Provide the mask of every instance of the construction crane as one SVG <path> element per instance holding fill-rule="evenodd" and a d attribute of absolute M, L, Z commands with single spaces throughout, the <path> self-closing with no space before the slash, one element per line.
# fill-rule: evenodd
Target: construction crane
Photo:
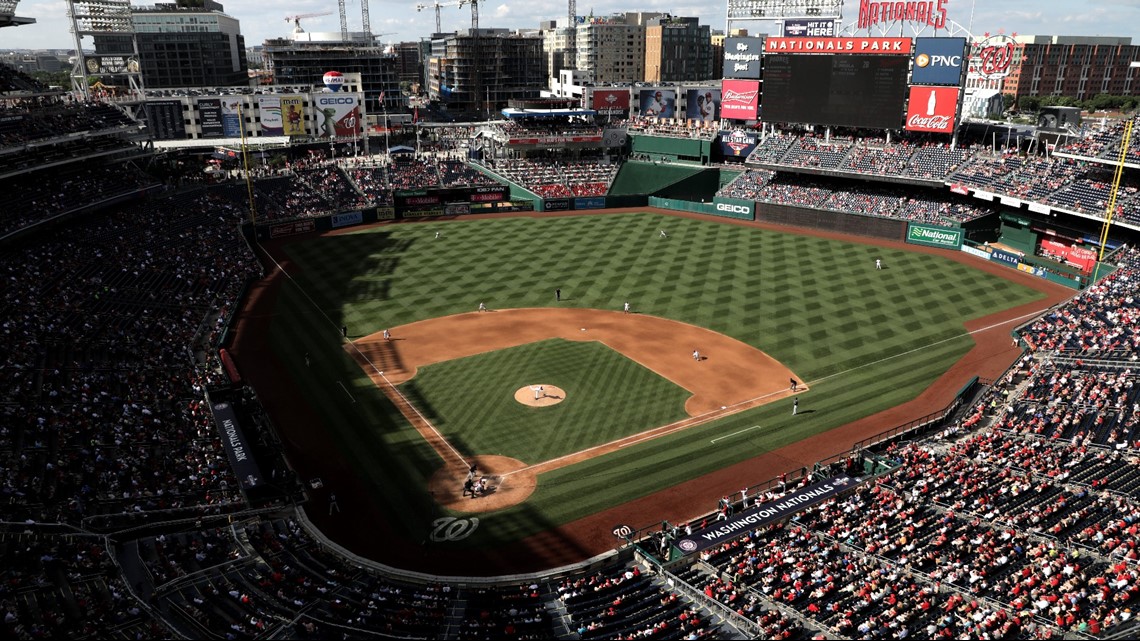
<path fill-rule="evenodd" d="M 435 13 L 435 33 L 441 33 L 440 7 L 449 7 L 453 6 L 458 7 L 463 7 L 466 0 L 459 0 L 451 2 L 439 2 L 436 0 L 431 5 L 423 4 L 417 4 L 416 7 L 417 11 L 421 11 L 428 8 L 434 7 Z"/>
<path fill-rule="evenodd" d="M 299 22 L 302 19 L 331 15 L 332 11 L 325 11 L 327 12 L 308 13 L 289 16 L 285 16 L 285 21 L 295 23 L 294 33 L 303 33 L 304 31 Z"/>
<path fill-rule="evenodd" d="M 348 33 L 346 11 L 345 0 L 338 0 L 341 36 L 342 42 L 348 42 Z"/>
<path fill-rule="evenodd" d="M 471 28 L 473 31 L 479 29 L 478 4 L 478 0 L 458 0 L 460 8 L 466 4 L 470 4 L 472 16 L 471 21 Z"/>

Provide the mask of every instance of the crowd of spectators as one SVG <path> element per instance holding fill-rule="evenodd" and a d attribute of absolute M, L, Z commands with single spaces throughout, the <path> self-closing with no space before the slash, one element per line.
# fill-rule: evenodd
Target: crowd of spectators
<path fill-rule="evenodd" d="M 0 213 L 0 237 L 57 216 L 77 211 L 145 189 L 159 186 L 158 182 L 129 163 L 105 165 L 95 160 L 70 165 L 63 169 L 45 169 L 0 180 L 0 187 L 7 196 L 6 205 Z M 35 183 L 35 189 L 25 188 L 30 181 Z"/>
<path fill-rule="evenodd" d="M 137 127 L 137 123 L 116 107 L 98 102 L 77 102 L 55 96 L 38 96 L 29 98 L 13 99 L 0 97 L 0 149 L 20 146 L 53 138 L 61 138 L 70 134 Z"/>
<path fill-rule="evenodd" d="M 922 179 L 934 182 L 943 182 L 956 167 L 974 154 L 976 147 L 952 147 L 944 142 L 919 134 L 909 134 L 888 139 L 880 133 L 858 131 L 835 134 L 828 137 L 805 131 L 792 130 L 767 133 L 746 161 L 750 165 L 760 165 L 774 169 L 782 167 L 824 170 L 838 174 Z"/>
<path fill-rule="evenodd" d="M 1140 145 L 1135 137 L 1138 125 L 1140 125 L 1140 116 L 1134 116 L 1130 119 L 1117 121 L 1111 124 L 1089 131 L 1085 136 L 1066 139 L 1057 149 L 1057 152 L 1087 158 L 1093 158 L 1114 163 L 1118 161 L 1125 128 L 1128 122 L 1133 122 L 1133 136 L 1126 154 L 1126 162 L 1140 163 Z"/>
<path fill-rule="evenodd" d="M 720 133 L 720 123 L 700 120 L 689 120 L 647 117 L 635 117 L 627 122 L 628 132 L 657 136 L 712 140 Z"/>
<path fill-rule="evenodd" d="M 563 160 L 551 158 L 518 158 L 516 159 L 495 159 L 493 166 L 493 170 L 508 179 L 522 185 L 537 194 L 545 198 L 603 196 L 607 193 L 620 165 L 598 159 L 586 160 Z"/>
<path fill-rule="evenodd" d="M 787 205 L 937 224 L 958 224 L 992 214 L 997 210 L 983 204 L 940 191 L 926 190 L 922 193 L 915 190 L 883 183 L 872 186 L 836 185 L 826 180 L 790 173 L 775 173 L 768 170 L 749 169 L 720 189 L 717 195 L 782 205 Z"/>
<path fill-rule="evenodd" d="M 1134 248 L 1125 248 L 1116 259 L 1117 269 L 1083 291 L 1070 301 L 1048 312 L 1021 330 L 1021 337 L 1035 350 L 1056 352 L 1081 356 L 1116 357 L 1133 361 L 1140 356 L 1140 332 L 1136 331 L 1140 323 L 1140 253 Z"/>
<path fill-rule="evenodd" d="M 512 119 L 493 122 L 506 138 L 528 137 L 571 136 L 602 136 L 602 128 L 591 122 L 576 118 L 558 117 L 556 118 L 538 118 Z"/>
<path fill-rule="evenodd" d="M 0 98 L 5 98 L 4 94 L 11 94 L 15 95 L 33 93 L 31 94 L 45 93 L 49 91 L 49 87 L 22 71 L 5 63 L 0 63 Z"/>

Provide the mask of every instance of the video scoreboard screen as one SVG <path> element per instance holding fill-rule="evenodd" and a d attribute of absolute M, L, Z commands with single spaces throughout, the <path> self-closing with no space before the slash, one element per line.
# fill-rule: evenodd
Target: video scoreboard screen
<path fill-rule="evenodd" d="M 910 55 L 768 54 L 764 56 L 762 97 L 761 103 L 764 121 L 885 129 L 897 129 L 902 127 Z"/>

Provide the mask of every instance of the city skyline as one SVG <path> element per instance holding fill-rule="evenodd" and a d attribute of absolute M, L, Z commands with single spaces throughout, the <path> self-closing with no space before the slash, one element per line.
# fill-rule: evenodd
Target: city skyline
<path fill-rule="evenodd" d="M 1087 0 L 1078 12 L 1071 12 L 1072 4 L 1054 0 L 1040 0 L 1028 8 L 1023 0 L 944 0 L 949 19 L 977 35 L 996 32 L 1042 35 L 1131 37 L 1139 45 L 1140 3 L 1130 0 Z M 287 37 L 293 28 L 284 16 L 329 11 L 329 15 L 301 20 L 305 31 L 339 32 L 338 6 L 333 0 L 299 0 L 279 5 L 250 0 L 222 0 L 225 13 L 239 20 L 247 48 L 262 44 L 266 38 Z M 38 23 L 0 30 L 0 50 L 15 49 L 74 49 L 65 3 L 59 0 L 22 0 L 16 8 L 16 16 L 35 18 Z M 369 6 L 372 31 L 382 43 L 419 40 L 434 31 L 434 9 L 431 1 L 371 0 Z M 725 3 L 719 2 L 714 5 L 656 0 L 633 3 L 604 0 L 576 5 L 578 14 L 604 16 L 627 11 L 649 11 L 696 17 L 716 30 L 725 29 Z M 479 4 L 479 23 L 482 28 L 536 29 L 541 21 L 566 20 L 566 2 L 523 3 L 501 2 Z M 440 11 L 442 31 L 449 32 L 470 27 L 470 7 L 443 6 Z M 348 31 L 361 31 L 361 0 L 346 0 Z M 757 21 L 732 25 L 747 28 L 753 33 L 774 32 L 777 23 Z M 859 0 L 845 0 L 842 24 L 853 23 L 858 15 Z M 423 11 L 416 11 L 417 4 L 429 5 Z M 91 48 L 90 39 L 83 42 L 85 48 Z"/>

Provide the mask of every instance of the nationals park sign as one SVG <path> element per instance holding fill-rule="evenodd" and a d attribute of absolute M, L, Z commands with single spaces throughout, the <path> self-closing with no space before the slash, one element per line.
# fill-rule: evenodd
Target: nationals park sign
<path fill-rule="evenodd" d="M 906 242 L 914 244 L 957 250 L 962 246 L 963 230 L 955 228 L 909 223 Z"/>

